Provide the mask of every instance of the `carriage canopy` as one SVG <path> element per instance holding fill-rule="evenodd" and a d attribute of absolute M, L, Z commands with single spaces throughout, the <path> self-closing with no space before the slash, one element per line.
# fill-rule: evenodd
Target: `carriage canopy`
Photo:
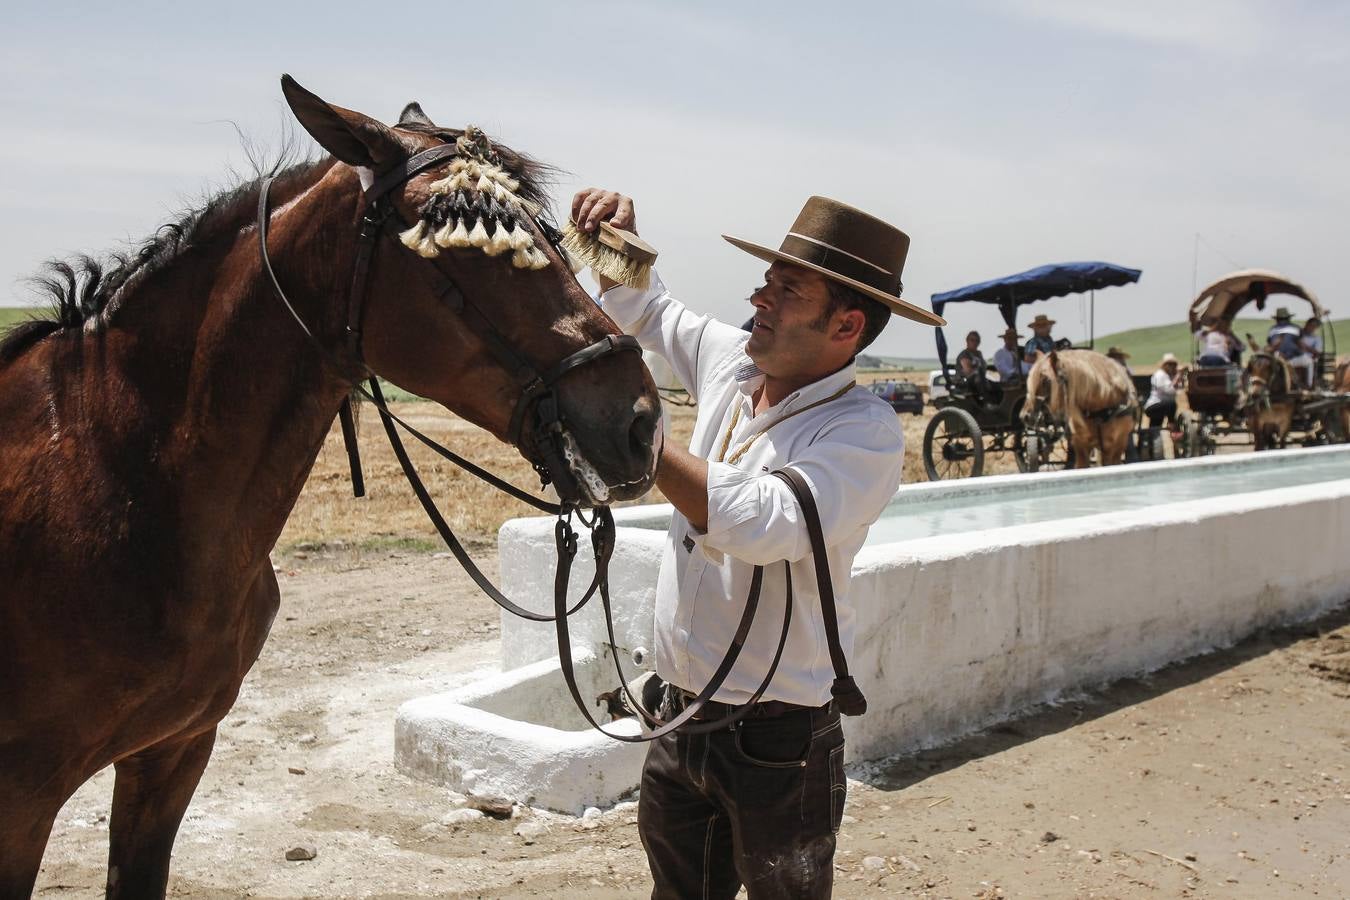
<path fill-rule="evenodd" d="M 946 304 L 953 302 L 978 302 L 997 305 L 1008 327 L 1016 327 L 1016 309 L 1023 305 L 1058 297 L 1137 282 L 1142 271 L 1104 262 L 1094 261 L 1049 264 L 1012 275 L 932 295 L 932 309 L 940 317 Z M 939 361 L 946 370 L 947 345 L 941 327 L 934 330 Z"/>
<path fill-rule="evenodd" d="M 1326 321 L 1328 313 L 1309 289 L 1271 270 L 1259 269 L 1248 269 L 1230 273 L 1202 290 L 1190 307 L 1189 320 L 1193 331 L 1201 325 L 1208 325 L 1220 319 L 1232 321 L 1245 306 L 1254 302 L 1258 310 L 1265 310 L 1268 296 L 1291 295 L 1307 301 L 1312 309 L 1311 315 Z"/>

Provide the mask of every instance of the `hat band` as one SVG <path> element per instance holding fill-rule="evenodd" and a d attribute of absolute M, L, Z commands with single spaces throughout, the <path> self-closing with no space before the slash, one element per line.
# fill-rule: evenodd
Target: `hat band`
<path fill-rule="evenodd" d="M 827 269 L 893 296 L 898 296 L 901 291 L 901 283 L 897 276 L 878 265 L 842 249 L 795 232 L 789 232 L 780 245 L 779 251 L 784 254 Z"/>

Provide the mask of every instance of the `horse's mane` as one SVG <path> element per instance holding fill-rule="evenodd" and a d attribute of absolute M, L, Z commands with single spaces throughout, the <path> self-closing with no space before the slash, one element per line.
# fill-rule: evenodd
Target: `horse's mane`
<path fill-rule="evenodd" d="M 254 163 L 254 177 L 220 191 L 161 227 L 134 249 L 110 252 L 103 260 L 83 253 L 70 260 L 51 260 L 30 283 L 48 300 L 46 309 L 0 333 L 0 364 L 10 361 L 44 337 L 62 331 L 78 331 L 91 322 L 99 323 L 121 295 L 180 258 L 189 248 L 202 245 L 225 234 L 232 234 L 253 221 L 263 179 L 275 177 L 273 189 L 279 196 L 295 190 L 307 180 L 321 175 L 334 161 L 329 157 L 290 164 L 293 153 L 288 143 L 270 166 Z M 547 187 L 555 169 L 501 145 L 496 146 L 504 167 L 520 182 L 519 195 L 548 209 Z M 402 124 L 400 129 L 426 134 L 452 144 L 463 131 L 422 124 Z"/>

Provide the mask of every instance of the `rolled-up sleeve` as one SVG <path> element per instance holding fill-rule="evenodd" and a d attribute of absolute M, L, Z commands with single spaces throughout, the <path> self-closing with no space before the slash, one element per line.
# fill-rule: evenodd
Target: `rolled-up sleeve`
<path fill-rule="evenodd" d="M 790 465 L 800 471 L 812 488 L 827 546 L 836 545 L 877 519 L 898 488 L 902 474 L 904 439 L 895 418 L 872 417 L 845 420 L 827 427 L 805 451 L 794 457 Z M 791 489 L 782 479 L 767 473 L 743 471 L 728 463 L 710 462 L 708 476 L 709 511 L 707 532 L 700 538 L 706 554 L 724 553 L 751 564 L 766 565 L 780 560 L 799 561 L 811 551 L 802 513 Z"/>
<path fill-rule="evenodd" d="M 619 285 L 601 294 L 600 302 L 604 310 L 624 332 L 637 338 L 643 349 L 656 353 L 669 363 L 676 377 L 689 391 L 692 398 L 697 400 L 701 373 L 713 363 L 740 348 L 747 336 L 743 331 L 709 316 L 696 313 L 672 296 L 653 270 L 648 290 L 641 290 Z"/>

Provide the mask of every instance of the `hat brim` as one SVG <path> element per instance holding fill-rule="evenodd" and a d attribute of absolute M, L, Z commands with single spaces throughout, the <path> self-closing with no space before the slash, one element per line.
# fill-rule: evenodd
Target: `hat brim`
<path fill-rule="evenodd" d="M 929 310 L 923 309 L 885 292 L 816 264 L 764 246 L 723 234 L 723 238 L 734 246 L 756 257 L 769 262 L 782 261 L 816 272 L 856 290 L 888 307 L 894 314 L 921 324 L 937 327 L 945 325 L 947 321 Z"/>

